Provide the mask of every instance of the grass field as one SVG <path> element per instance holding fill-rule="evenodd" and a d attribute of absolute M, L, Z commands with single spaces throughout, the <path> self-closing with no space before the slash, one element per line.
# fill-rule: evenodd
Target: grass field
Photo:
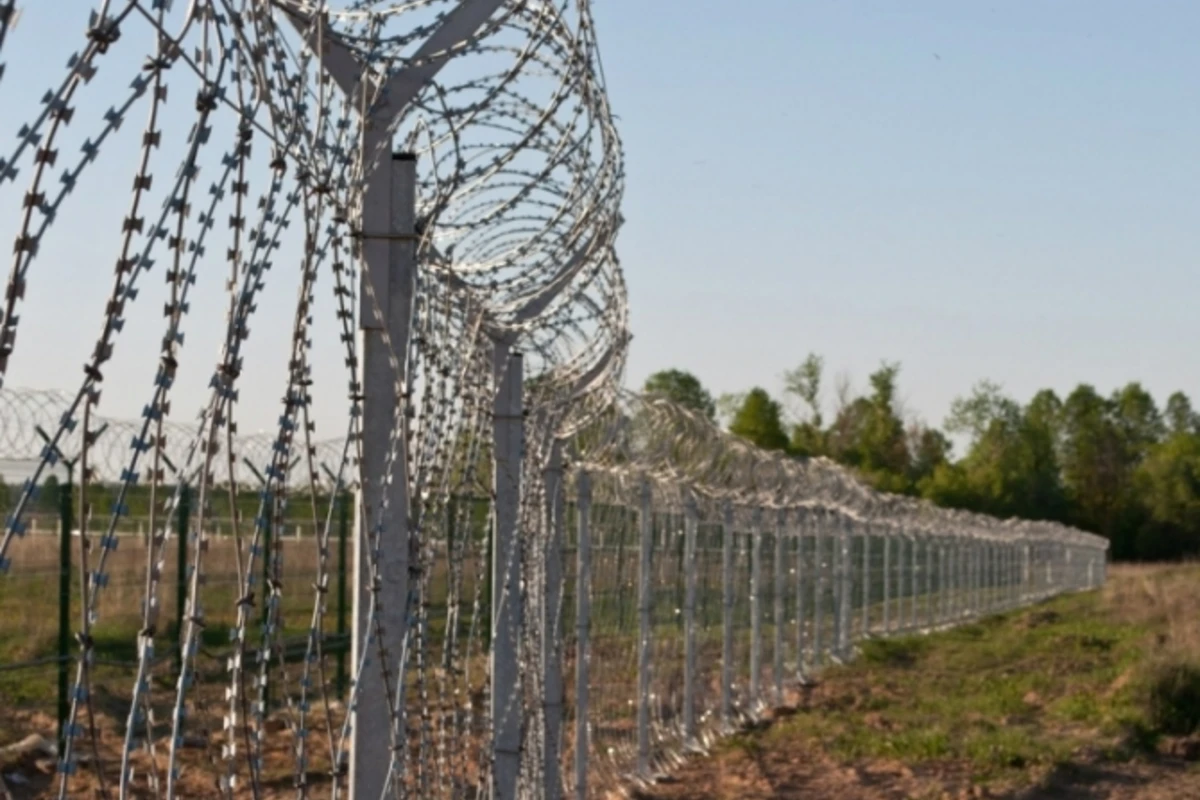
<path fill-rule="evenodd" d="M 1133 798 L 1152 800 L 1200 796 L 1200 682 L 1200 565 L 1115 567 L 1104 590 L 1066 597 L 931 636 L 869 641 L 855 664 L 825 671 L 793 708 L 782 710 L 760 727 L 722 743 L 713 755 L 693 760 L 669 781 L 642 793 L 656 800 L 698 800 L 778 798 L 873 800 L 887 798 Z"/>

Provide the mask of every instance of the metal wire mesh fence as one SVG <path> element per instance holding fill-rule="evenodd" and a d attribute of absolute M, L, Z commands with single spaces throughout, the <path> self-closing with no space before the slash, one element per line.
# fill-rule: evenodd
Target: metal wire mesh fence
<path fill-rule="evenodd" d="M 659 437 L 707 437 L 704 461 L 657 460 L 649 442 L 611 440 L 588 449 L 578 436 L 579 460 L 528 484 L 521 503 L 522 547 L 505 557 L 496 552 L 496 501 L 489 495 L 452 495 L 439 518 L 428 520 L 404 707 L 408 748 L 417 753 L 406 786 L 414 795 L 451 797 L 485 791 L 487 766 L 495 758 L 496 728 L 514 719 L 522 733 L 521 796 L 587 796 L 661 775 L 683 758 L 779 705 L 823 666 L 848 660 L 861 639 L 934 630 L 1104 582 L 1106 541 L 1054 525 L 993 520 L 872 493 L 835 465 L 757 454 L 662 401 L 628 397 L 618 413 L 624 425 L 648 413 Z M 200 696 L 224 684 L 230 658 L 264 665 L 254 686 L 267 736 L 257 752 L 289 775 L 300 758 L 307 774 L 337 773 L 337 755 L 327 744 L 298 752 L 298 742 L 337 736 L 360 664 L 350 654 L 352 571 L 351 499 L 346 491 L 316 496 L 328 531 L 279 524 L 259 564 L 273 600 L 240 623 L 245 548 L 229 520 L 205 517 L 205 633 L 194 646 L 193 681 Z M 90 627 L 89 720 L 99 726 L 99 758 L 115 758 L 116 721 L 132 713 L 126 696 L 131 679 L 167 685 L 178 679 L 193 559 L 178 543 L 162 560 L 153 595 L 167 622 L 149 633 L 142 628 L 152 539 L 132 516 L 108 560 L 104 612 Z M 0 589 L 1 693 L 18 720 L 56 707 L 59 718 L 69 718 L 72 623 L 82 611 L 77 541 L 65 519 L 41 514 L 42 533 L 28 535 Z M 226 714 L 221 704 L 202 700 L 188 714 L 180 761 L 182 775 L 204 774 L 203 762 L 216 763 Z M 492 658 L 508 646 L 518 655 L 518 670 L 498 692 Z M 314 621 L 311 594 L 287 589 L 309 585 L 324 575 L 323 614 Z M 306 691 L 319 685 L 330 697 L 321 715 L 304 706 Z M 185 501 L 174 523 L 182 532 L 194 528 L 202 516 Z M 498 608 L 514 597 L 520 614 L 506 627 Z M 135 642 L 148 639 L 157 656 L 141 664 Z M 147 721 L 170 712 L 148 704 Z M 696 468 L 725 460 L 720 471 Z M 750 478 L 775 469 L 771 481 Z M 185 781 L 179 796 L 199 790 Z"/>
<path fill-rule="evenodd" d="M 849 658 L 861 637 L 938 627 L 1104 580 L 1104 540 L 1053 524 L 1003 522 L 875 493 L 831 462 L 786 459 L 751 449 L 668 402 L 621 393 L 628 336 L 624 277 L 615 251 L 625 173 L 588 3 L 574 0 L 103 0 L 79 17 L 81 42 L 62 36 L 58 4 L 31 4 L 19 18 L 13 0 L 0 0 L 1 89 L 0 126 L 0 234 L 14 242 L 0 312 L 0 383 L 72 363 L 70 392 L 0 391 L 0 454 L 7 485 L 0 562 L 0 734 L 47 733 L 59 771 L 37 789 L 52 795 L 134 797 L 558 798 L 645 780 L 757 714 L 822 665 Z M 53 268 L 76 263 L 100 333 L 83 338 L 58 307 Z M 64 328 L 80 343 L 79 364 L 45 343 Z"/>
<path fill-rule="evenodd" d="M 768 709 L 785 703 L 793 691 L 824 665 L 847 661 L 863 638 L 928 632 L 1030 604 L 1060 593 L 1095 588 L 1105 579 L 1106 546 L 1099 538 L 1043 539 L 1033 535 L 991 535 L 970 526 L 911 533 L 884 520 L 863 519 L 847 509 L 817 505 L 750 507 L 725 498 L 686 499 L 686 487 L 642 479 L 586 473 L 576 476 L 576 491 L 592 494 L 573 518 L 579 562 L 575 585 L 590 586 L 590 603 L 577 606 L 580 629 L 589 631 L 588 641 L 569 640 L 589 676 L 576 691 L 576 706 L 587 705 L 587 718 L 576 718 L 576 736 L 587 737 L 589 748 L 572 755 L 577 779 L 593 789 L 636 780 L 653 780 L 685 753 L 702 749 Z"/>
<path fill-rule="evenodd" d="M 1093 588 L 1105 581 L 1107 540 L 1054 524 L 996 520 L 984 516 L 939 510 L 918 501 L 875 494 L 839 467 L 821 459 L 792 460 L 759 452 L 715 431 L 686 411 L 656 399 L 629 398 L 612 442 L 590 449 L 570 473 L 565 492 L 576 506 L 563 523 L 575 526 L 572 546 L 578 562 L 570 585 L 583 588 L 575 603 L 577 635 L 564 640 L 576 664 L 574 751 L 561 752 L 574 796 L 587 797 L 604 787 L 655 780 L 687 753 L 699 750 L 793 697 L 796 690 L 824 666 L 853 658 L 857 643 L 866 638 L 925 633 L 1039 601 L 1055 594 Z"/>

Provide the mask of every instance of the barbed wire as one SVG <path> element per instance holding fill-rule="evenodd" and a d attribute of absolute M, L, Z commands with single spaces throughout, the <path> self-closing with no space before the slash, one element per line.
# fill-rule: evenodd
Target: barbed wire
<path fill-rule="evenodd" d="M 625 173 L 588 4 L 579 0 L 432 0 L 320 2 L 301 0 L 100 0 L 88 18 L 85 38 L 43 95 L 14 112 L 16 141 L 0 152 L 0 199 L 16 198 L 13 253 L 0 320 L 0 456 L 30 464 L 0 536 L 0 573 L 10 572 L 40 487 L 61 459 L 79 458 L 80 626 L 56 790 L 60 799 L 82 791 L 87 779 L 101 796 L 216 794 L 224 798 L 276 796 L 280 773 L 296 797 L 345 795 L 368 744 L 387 766 L 379 797 L 483 797 L 503 778 L 502 796 L 556 797 L 567 736 L 562 676 L 569 659 L 590 659 L 561 636 L 569 593 L 564 588 L 565 519 L 587 505 L 565 497 L 597 475 L 598 522 L 619 538 L 616 584 L 629 579 L 624 537 L 639 519 L 642 553 L 684 542 L 677 534 L 690 508 L 727 532 L 762 528 L 765 509 L 805 517 L 806 531 L 838 530 L 842 575 L 847 574 L 847 530 L 859 525 L 887 541 L 1032 542 L 1094 554 L 1102 540 L 1052 523 L 1003 522 L 877 493 L 825 459 L 792 460 L 758 451 L 681 408 L 619 390 L 630 337 L 625 283 L 616 250 Z M 49 356 L 25 336 L 28 299 L 48 292 L 43 266 L 71 220 L 118 207 L 99 159 L 122 147 L 132 153 L 131 193 L 115 226 L 113 278 L 95 309 L 99 326 L 77 386 L 64 392 L 5 388 Z M 119 679 L 129 703 L 118 745 L 102 742 L 97 636 L 119 603 L 106 590 L 118 565 L 116 532 L 140 486 L 149 494 L 150 527 L 137 584 L 136 665 Z M 355 599 L 349 685 L 339 699 L 330 684 L 328 612 L 336 506 L 353 489 Z M 284 523 L 302 516 L 316 533 L 303 580 L 289 566 Z M 170 553 L 176 554 L 177 623 L 168 660 L 162 599 Z M 651 712 L 646 683 L 618 699 L 666 731 L 675 725 L 665 704 Z M 142 398 L 140 420 L 104 416 L 104 394 Z M 162 300 L 151 357 L 125 331 L 157 311 Z M 212 362 L 185 349 L 185 329 L 214 336 Z M 272 431 L 247 435 L 238 426 L 267 408 L 277 409 Z M 254 349 L 264 328 L 285 331 L 286 345 L 267 357 Z M 14 4 L 0 4 L 0 49 L 12 53 Z M 151 374 L 142 391 L 111 377 L 129 363 Z M 200 661 L 216 630 L 226 649 L 218 671 Z M 266 392 L 246 375 L 278 366 L 279 391 Z M 200 364 L 208 379 L 199 391 L 181 389 L 185 367 Z M 757 667 L 750 690 L 723 678 L 723 686 L 759 701 Z M 332 388 L 321 361 L 333 359 L 346 391 Z M 760 584 L 761 554 L 736 562 Z M 221 498 L 228 510 L 228 537 L 213 532 Z M 637 579 L 644 594 L 657 588 L 642 560 Z M 100 484 L 112 501 L 104 513 L 90 505 Z M 646 744 L 613 749 L 646 761 Z M 23 77 L 37 74 L 28 60 L 16 63 Z M 156 290 L 148 280 L 160 266 L 165 280 Z M 1046 591 L 1079 585 L 1055 579 Z"/>
<path fill-rule="evenodd" d="M 19 388 L 0 388 L 0 461 L 35 464 L 45 457 L 46 442 L 38 435 L 38 429 L 47 430 L 58 424 L 73 398 L 63 390 L 39 390 Z M 105 431 L 89 447 L 89 456 L 94 482 L 117 483 L 127 460 L 131 441 L 142 437 L 146 421 L 113 418 L 95 414 L 92 423 Z M 198 427 L 193 424 L 173 422 L 157 415 L 151 424 L 154 440 L 164 442 L 158 453 L 162 470 L 169 470 L 166 464 L 184 464 L 188 447 Z M 267 463 L 274 441 L 274 434 L 235 435 L 230 453 L 237 462 L 243 459 L 257 465 Z M 316 461 L 334 467 L 341 462 L 346 438 L 337 438 L 312 442 L 317 451 Z M 63 435 L 58 445 L 65 454 L 81 452 L 81 431 L 77 428 Z M 316 479 L 325 490 L 331 485 L 331 479 L 322 470 Z M 292 480 L 300 485 L 308 484 L 309 476 L 291 473 Z M 243 470 L 238 475 L 240 481 L 258 481 Z"/>
<path fill-rule="evenodd" d="M 543 397 L 578 413 L 581 398 L 618 384 L 626 341 L 623 280 L 613 249 L 623 177 L 619 145 L 597 68 L 594 33 L 586 3 L 500 2 L 466 38 L 432 44 L 458 8 L 443 0 L 398 3 L 204 2 L 102 2 L 89 18 L 86 41 L 0 163 L 0 191 L 30 169 L 0 325 L 0 381 L 17 362 L 21 304 L 36 282 L 35 264 L 55 225 L 76 211 L 99 153 L 114 146 L 138 106 L 148 113 L 100 331 L 79 388 L 70 392 L 0 391 L 0 452 L 32 465 L 0 540 L 0 567 L 7 567 L 42 479 L 66 452 L 79 453 L 84 614 L 76 679 L 61 757 L 60 798 L 76 780 L 78 719 L 94 729 L 91 627 L 99 624 L 115 531 L 135 484 L 149 484 L 151 521 L 138 664 L 116 786 L 106 787 L 94 733 L 90 761 L 101 791 L 133 792 L 139 747 L 148 789 L 171 798 L 181 791 L 183 744 L 189 730 L 206 741 L 220 793 L 261 795 L 269 684 L 285 687 L 299 796 L 308 792 L 307 708 L 314 693 L 324 707 L 334 797 L 341 791 L 350 740 L 349 713 L 335 729 L 321 652 L 332 506 L 321 507 L 317 495 L 374 481 L 406 483 L 412 582 L 403 610 L 378 592 L 380 555 L 392 510 L 386 491 L 376 506 L 359 501 L 370 598 L 364 613 L 375 645 L 360 654 L 354 675 L 380 670 L 393 739 L 392 791 L 460 790 L 430 764 L 468 760 L 446 726 L 465 728 L 459 713 L 443 719 L 435 754 L 429 686 L 448 703 L 468 689 L 485 628 L 477 579 L 469 637 L 444 648 L 439 677 L 428 656 L 429 526 L 445 530 L 454 492 L 477 489 L 493 382 L 489 351 L 523 348 L 528 378 L 540 381 Z M 417 157 L 417 274 L 409 330 L 395 340 L 371 268 L 378 213 L 363 200 L 393 138 Z M 268 273 L 289 242 L 300 266 L 282 410 L 276 432 L 243 436 L 236 428 L 247 342 L 260 300 L 272 292 Z M 104 378 L 148 273 L 166 257 L 165 321 L 153 384 L 140 421 L 106 418 L 99 412 Z M 237 578 L 224 718 L 211 730 L 195 658 L 209 621 L 206 554 L 216 543 L 206 522 L 218 493 L 228 494 Z M 320 551 L 298 693 L 282 658 L 282 521 L 296 492 L 304 494 Z M 183 355 L 185 319 L 197 317 L 192 288 L 222 254 L 228 265 L 223 323 L 212 325 L 214 308 L 202 311 L 200 326 L 225 333 L 196 422 L 178 422 L 172 392 Z M 349 387 L 344 439 L 317 439 L 312 412 L 312 313 L 320 274 L 330 274 Z M 155 745 L 155 638 L 161 635 L 158 596 L 169 548 L 187 546 L 188 584 L 165 764 Z M 388 431 L 383 475 L 364 475 L 359 323 L 381 325 L 400 417 Z M 123 96 L 82 138 L 78 163 L 58 166 L 58 150 L 81 137 L 68 128 L 80 97 L 117 94 L 102 69 L 114 52 L 146 61 Z M 416 632 L 399 658 L 385 649 L 382 620 L 399 612 Z M 312 56 L 333 47 L 355 59 L 357 74 L 338 85 Z M 375 110 L 392 102 L 395 108 L 375 150 L 359 150 Z M 422 732 L 411 738 L 405 698 L 409 668 L 416 670 Z M 156 186 L 155 173 L 174 160 L 163 145 L 187 130 L 172 182 Z M 114 499 L 106 522 L 94 516 L 85 498 L 102 482 Z M 195 116 L 165 112 L 168 94 L 195 92 Z M 173 542 L 173 522 L 192 497 L 186 541 Z M 244 521 L 238 496 L 252 489 L 259 509 Z M 12 3 L 0 12 L 0 46 L 11 28 Z M 93 525 L 99 526 L 99 556 L 87 563 Z M 257 665 L 246 663 L 251 635 L 257 636 Z M 362 680 L 354 680 L 346 706 L 355 709 Z M 199 177 L 215 165 L 205 199 Z M 391 80 L 400 75 L 424 76 L 413 86 Z M 251 609 L 266 609 L 254 633 Z M 474 783 L 486 784 L 486 766 L 479 766 Z"/>
<path fill-rule="evenodd" d="M 698 413 L 658 396 L 622 392 L 608 412 L 608 419 L 578 437 L 576 458 L 581 469 L 648 478 L 690 489 L 693 493 L 747 507 L 780 508 L 804 505 L 832 509 L 851 518 L 886 521 L 898 528 L 953 528 L 973 536 L 1009 540 L 1022 536 L 1103 549 L 1107 548 L 1107 539 L 1057 522 L 1016 519 L 1001 520 L 988 515 L 941 507 L 917 498 L 875 491 L 851 470 L 825 457 L 793 457 L 762 449 L 720 429 Z"/>

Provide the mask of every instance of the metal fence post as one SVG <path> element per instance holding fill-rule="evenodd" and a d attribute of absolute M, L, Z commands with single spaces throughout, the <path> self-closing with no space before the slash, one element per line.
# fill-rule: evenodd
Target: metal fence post
<path fill-rule="evenodd" d="M 1055 584 L 1055 562 L 1058 549 L 1052 546 L 1048 547 L 1044 546 L 1040 548 L 1044 551 L 1048 551 L 1045 558 L 1046 574 L 1045 585 L 1043 595 L 1045 595 L 1052 591 Z"/>
<path fill-rule="evenodd" d="M 814 555 L 813 616 L 812 653 L 811 662 L 815 668 L 820 666 L 823 660 L 822 651 L 823 628 L 826 585 L 826 565 L 824 559 L 824 546 L 825 534 L 823 521 L 827 514 L 822 514 L 818 517 L 814 513 L 813 522 Z"/>
<path fill-rule="evenodd" d="M 893 536 L 891 530 L 884 530 L 883 573 L 883 632 L 885 636 L 891 633 L 891 579 L 892 575 L 891 556 Z"/>
<path fill-rule="evenodd" d="M 494 461 L 493 476 L 495 501 L 492 572 L 491 703 L 493 768 L 491 791 L 493 800 L 515 800 L 519 773 L 522 718 L 522 705 L 519 680 L 519 635 L 522 625 L 519 519 L 523 446 L 523 360 L 520 352 L 510 352 L 507 343 L 500 341 L 494 347 L 494 371 L 497 387 L 494 403 Z"/>
<path fill-rule="evenodd" d="M 58 496 L 60 519 L 59 610 L 58 626 L 57 699 L 57 725 L 59 752 L 63 752 L 66 741 L 66 724 L 70 712 L 69 669 L 71 632 L 70 627 L 70 591 L 72 563 L 71 548 L 73 523 L 72 516 L 72 468 L 68 465 L 68 481 L 58 486 Z"/>
<path fill-rule="evenodd" d="M 733 568 L 733 507 L 727 500 L 724 505 L 724 518 L 722 548 L 723 620 L 721 708 L 721 722 L 724 730 L 732 730 L 733 719 L 732 712 L 733 662 L 733 621 L 734 601 Z"/>
<path fill-rule="evenodd" d="M 1003 556 L 1003 580 L 1005 603 L 1006 609 L 1015 605 L 1013 588 L 1015 584 L 1015 549 L 1014 544 L 1010 541 L 1006 541 L 1002 544 Z"/>
<path fill-rule="evenodd" d="M 989 611 L 995 609 L 996 605 L 996 589 L 998 582 L 997 548 L 994 541 L 988 539 L 987 546 L 988 578 L 987 584 L 988 598 L 988 605 Z"/>
<path fill-rule="evenodd" d="M 575 718 L 575 793 L 577 800 L 586 800 L 587 792 L 589 671 L 590 648 L 591 570 L 591 536 L 590 527 L 591 493 L 590 476 L 581 470 L 577 478 L 577 521 L 578 525 L 576 599 L 576 693 Z"/>
<path fill-rule="evenodd" d="M 546 514 L 549 535 L 544 555 L 545 587 L 543 595 L 541 648 L 544 701 L 543 773 L 544 781 L 543 797 L 547 800 L 558 800 L 562 793 L 561 756 L 561 740 L 564 694 L 562 668 L 563 632 L 562 619 L 563 571 L 562 567 L 564 498 L 563 489 L 562 441 L 554 441 L 543 479 L 546 496 Z"/>
<path fill-rule="evenodd" d="M 686 497 L 684 505 L 685 521 L 685 561 L 684 565 L 686 586 L 684 611 L 685 637 L 684 690 L 684 734 L 687 747 L 694 747 L 697 743 L 697 730 L 695 712 L 695 686 L 697 655 L 696 650 L 696 631 L 695 622 L 697 583 L 697 552 L 698 512 L 695 497 L 689 492 Z"/>
<path fill-rule="evenodd" d="M 924 572 L 925 586 L 925 628 L 932 628 L 935 624 L 934 593 L 934 540 L 927 535 L 924 540 L 925 544 L 926 567 Z"/>
<path fill-rule="evenodd" d="M 751 535 L 751 571 L 750 594 L 751 625 L 750 676 L 750 708 L 756 713 L 761 703 L 761 684 L 762 625 L 761 592 L 762 578 L 761 574 L 762 524 L 762 509 L 756 506 L 753 511 L 753 521 Z"/>
<path fill-rule="evenodd" d="M 347 634 L 347 586 L 346 582 L 347 566 L 347 540 L 349 517 L 349 500 L 346 490 L 341 490 L 339 497 L 338 560 L 337 586 L 337 598 L 336 621 L 338 638 L 336 683 L 338 697 L 345 699 L 347 687 L 346 662 L 346 652 L 348 647 Z"/>
<path fill-rule="evenodd" d="M 1020 578 L 1020 563 L 1019 556 L 1020 546 L 1019 542 L 1010 542 L 1008 546 L 1008 573 L 1010 605 L 1015 607 L 1020 604 L 1021 581 Z"/>
<path fill-rule="evenodd" d="M 190 502 L 190 488 L 184 484 L 180 489 L 180 497 L 177 509 L 177 534 L 176 596 L 175 655 L 177 672 L 182 662 L 183 652 L 183 622 L 185 615 L 188 595 L 187 558 L 187 548 L 189 532 Z"/>
<path fill-rule="evenodd" d="M 920 581 L 920 541 L 913 530 L 911 551 L 912 557 L 912 576 L 908 585 L 912 590 L 912 596 L 908 608 L 908 627 L 916 628 L 918 623 L 917 612 L 918 589 Z"/>
<path fill-rule="evenodd" d="M 870 556 L 870 526 L 864 523 L 860 525 L 862 545 L 862 619 L 861 634 L 864 639 L 870 634 L 871 569 Z"/>
<path fill-rule="evenodd" d="M 366 121 L 361 152 L 367 183 L 362 200 L 363 255 L 358 332 L 361 359 L 357 378 L 362 394 L 362 476 L 355 505 L 353 622 L 351 662 L 361 671 L 356 675 L 351 728 L 349 796 L 354 800 L 379 797 L 388 783 L 393 756 L 403 759 L 406 749 L 393 750 L 393 737 L 405 736 L 402 722 L 393 730 L 393 710 L 402 720 L 404 708 L 389 709 L 384 679 L 397 680 L 406 637 L 408 593 L 409 551 L 407 463 L 403 452 L 389 453 L 404 412 L 397 407 L 396 384 L 407 372 L 408 333 L 416 281 L 415 242 L 415 206 L 416 162 L 412 154 L 391 154 L 391 133 L 374 119 Z M 376 628 L 383 630 L 382 642 L 373 636 Z M 384 159 L 373 167 L 380 150 Z M 267 531 L 276 522 L 268 519 Z"/>
<path fill-rule="evenodd" d="M 850 527 L 853 523 L 849 517 L 845 517 L 839 527 L 839 570 L 838 575 L 839 587 L 838 598 L 839 602 L 837 647 L 839 659 L 845 660 L 849 658 L 851 650 L 850 643 L 851 638 L 852 574 L 850 543 Z"/>
<path fill-rule="evenodd" d="M 265 523 L 263 527 L 261 584 L 263 596 L 260 623 L 260 629 L 263 633 L 264 645 L 269 643 L 266 633 L 272 617 L 272 601 L 270 588 L 273 584 L 272 577 L 272 570 L 275 560 L 275 549 L 281 545 L 275 538 L 275 526 L 280 523 L 276 518 L 274 500 L 268 500 L 263 506 L 262 513 L 265 518 Z M 261 713 L 264 717 L 270 713 L 271 703 L 271 671 L 268 667 L 262 674 L 261 678 L 264 682 L 261 694 L 263 706 Z M 270 651 L 266 651 L 269 659 Z"/>
<path fill-rule="evenodd" d="M 649 731 L 650 703 L 650 659 L 652 592 L 651 580 L 652 574 L 653 517 L 651 488 L 648 480 L 642 480 L 640 504 L 640 548 L 638 596 L 639 630 L 637 731 L 638 751 L 637 774 L 644 779 L 649 777 L 650 746 Z"/>
<path fill-rule="evenodd" d="M 833 525 L 828 539 L 830 548 L 830 599 L 832 606 L 832 631 L 828 650 L 834 664 L 840 659 L 843 637 L 842 627 L 844 592 L 843 575 L 844 565 L 842 559 L 842 519 L 839 515 Z"/>
<path fill-rule="evenodd" d="M 939 537 L 937 543 L 939 580 L 938 587 L 937 621 L 940 626 L 947 618 L 947 605 L 949 593 L 948 576 L 947 540 L 943 537 Z"/>
<path fill-rule="evenodd" d="M 963 581 L 964 585 L 963 600 L 963 609 L 967 618 L 971 618 L 974 614 L 974 536 L 968 536 L 963 542 Z"/>
<path fill-rule="evenodd" d="M 1030 591 L 1030 584 L 1032 572 L 1031 567 L 1031 546 L 1027 541 L 1022 543 L 1021 550 L 1021 581 L 1020 602 L 1024 605 Z"/>
<path fill-rule="evenodd" d="M 804 533 L 810 513 L 807 509 L 799 508 L 796 511 L 795 533 L 796 549 L 796 575 L 795 579 L 796 593 L 796 637 L 797 659 L 797 677 L 802 683 L 805 679 L 804 662 L 805 630 L 804 576 Z"/>
<path fill-rule="evenodd" d="M 975 599 L 976 617 L 982 617 L 986 612 L 985 583 L 986 574 L 985 549 L 985 540 L 976 537 L 973 541 L 975 584 Z"/>
<path fill-rule="evenodd" d="M 987 614 L 986 593 L 986 540 L 977 537 L 974 541 L 975 598 L 974 602 L 977 618 L 981 618 Z"/>
<path fill-rule="evenodd" d="M 956 620 L 963 616 L 967 605 L 966 578 L 966 543 L 962 538 L 956 538 L 954 542 L 954 557 L 953 562 L 955 591 L 954 598 L 954 616 Z"/>
<path fill-rule="evenodd" d="M 955 535 L 949 541 L 947 554 L 951 594 L 949 599 L 947 620 L 957 619 L 961 607 L 960 590 L 961 568 L 961 550 L 959 538 Z"/>
<path fill-rule="evenodd" d="M 774 702 L 776 706 L 783 706 L 783 667 L 784 645 L 783 640 L 785 587 L 784 576 L 785 535 L 787 514 L 786 509 L 780 507 L 777 516 L 774 545 L 774 612 L 773 671 L 775 697 Z"/>
<path fill-rule="evenodd" d="M 981 574 L 980 542 L 973 535 L 968 544 L 969 552 L 969 560 L 968 564 L 971 593 L 970 598 L 972 617 L 980 617 L 981 607 L 981 589 L 982 585 Z"/>

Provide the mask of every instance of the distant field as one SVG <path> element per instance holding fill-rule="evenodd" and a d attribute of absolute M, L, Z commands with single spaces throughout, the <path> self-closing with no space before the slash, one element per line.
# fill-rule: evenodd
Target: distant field
<path fill-rule="evenodd" d="M 759 729 L 731 739 L 710 756 L 690 761 L 674 779 L 640 795 L 655 800 L 781 799 L 830 800 L 938 799 L 972 797 L 1160 800 L 1200 796 L 1200 658 L 1200 566 L 1114 567 L 1104 591 L 1070 596 L 935 635 L 869 642 L 857 663 L 827 671 L 799 703 Z"/>

